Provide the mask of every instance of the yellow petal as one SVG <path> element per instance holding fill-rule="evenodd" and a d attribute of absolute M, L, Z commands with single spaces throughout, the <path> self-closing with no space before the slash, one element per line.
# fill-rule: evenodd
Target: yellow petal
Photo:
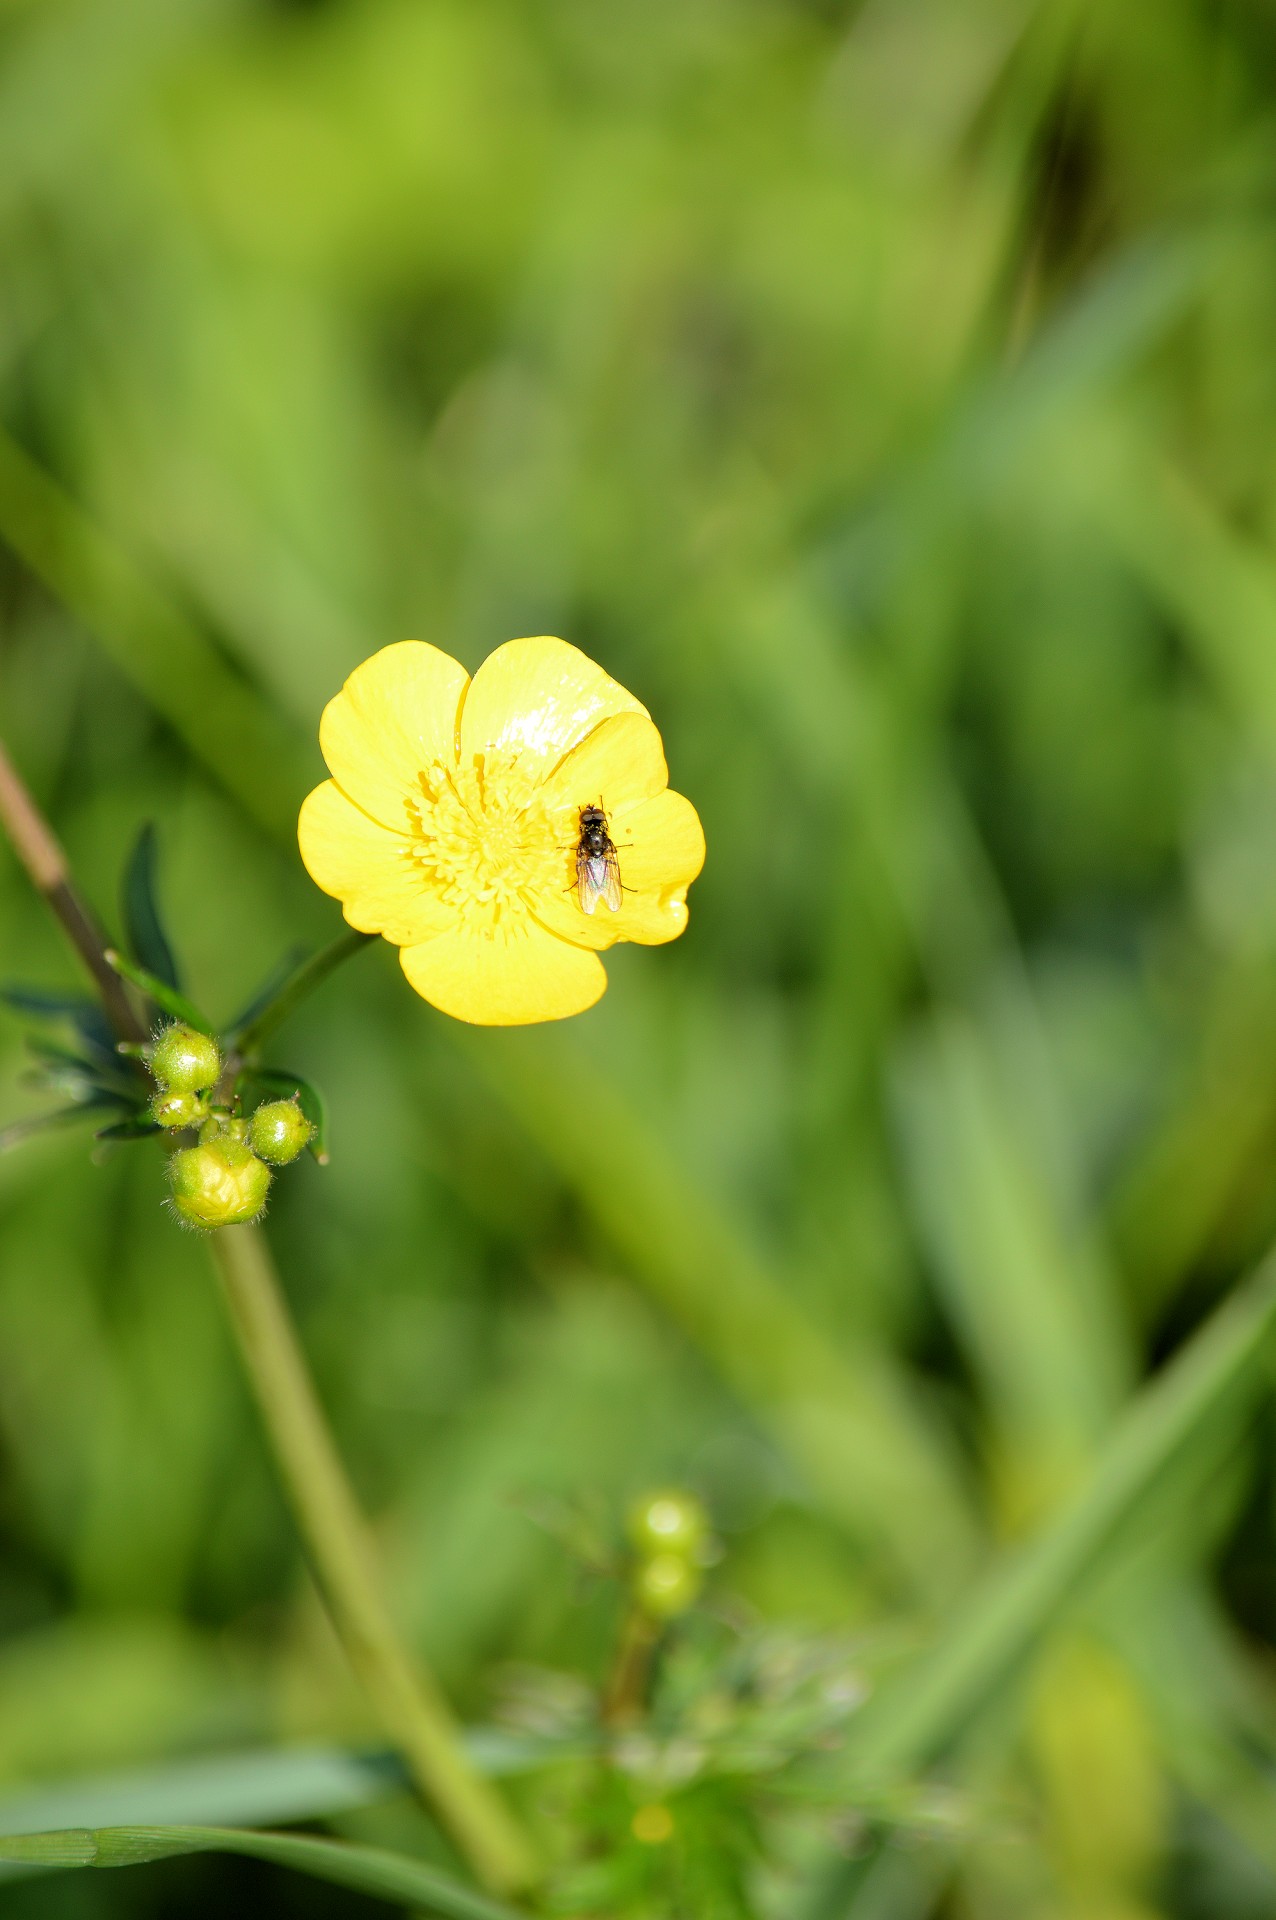
<path fill-rule="evenodd" d="M 454 761 L 459 710 L 469 679 L 460 664 L 438 649 L 423 642 L 402 642 L 386 647 L 359 666 L 323 712 L 319 743 L 329 770 L 344 793 L 381 824 L 401 832 L 407 825 L 407 802 L 420 797 L 419 773 L 437 760 Z"/>
<path fill-rule="evenodd" d="M 583 914 L 569 880 L 575 864 L 570 855 L 564 864 L 564 886 L 547 888 L 537 899 L 536 914 L 544 925 L 564 938 L 602 951 L 622 939 L 641 944 L 662 944 L 677 937 L 687 925 L 686 889 L 702 868 L 705 855 L 704 837 L 696 810 L 685 797 L 667 788 L 643 803 L 619 807 L 611 818 L 623 889 L 621 909 L 612 913 L 601 902 L 593 915 Z"/>
<path fill-rule="evenodd" d="M 632 809 L 618 808 L 612 831 L 617 844 L 629 843 L 621 858 L 622 877 L 626 886 L 640 892 L 688 886 L 702 870 L 706 851 L 703 831 L 696 809 L 686 797 L 668 788 Z"/>
<path fill-rule="evenodd" d="M 409 983 L 426 1000 L 454 1018 L 480 1025 L 519 1025 L 568 1017 L 592 1006 L 606 989 L 606 974 L 596 955 L 555 936 L 522 915 L 495 932 L 462 924 L 421 944 L 405 946 L 399 958 Z"/>
<path fill-rule="evenodd" d="M 413 861 L 410 842 L 402 835 L 391 832 L 354 806 L 331 780 L 313 791 L 303 804 L 297 830 L 302 862 L 319 887 L 342 901 L 346 920 L 361 931 L 382 934 L 399 946 L 421 940 L 452 924 L 454 914 L 442 908 Z"/>
<path fill-rule="evenodd" d="M 460 751 L 463 761 L 492 748 L 518 754 L 522 763 L 533 771 L 538 761 L 547 773 L 603 719 L 617 713 L 647 714 L 640 703 L 584 654 L 559 638 L 537 637 L 512 640 L 491 654 L 475 675 L 463 704 L 460 726 Z"/>
<path fill-rule="evenodd" d="M 579 810 L 586 805 L 601 804 L 611 820 L 623 809 L 643 803 L 667 787 L 668 773 L 659 732 L 645 713 L 624 712 L 603 720 L 567 755 L 542 784 L 541 796 L 547 806 L 572 813 L 573 841 Z"/>

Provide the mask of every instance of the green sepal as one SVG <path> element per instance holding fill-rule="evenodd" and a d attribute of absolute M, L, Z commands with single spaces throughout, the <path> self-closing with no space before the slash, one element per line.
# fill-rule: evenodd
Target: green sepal
<path fill-rule="evenodd" d="M 250 1067 L 241 1074 L 236 1090 L 250 1082 L 272 1093 L 297 1094 L 302 1111 L 314 1130 L 306 1149 L 322 1167 L 330 1163 L 327 1145 L 327 1114 L 326 1103 L 318 1088 L 298 1074 L 282 1069 Z"/>
<path fill-rule="evenodd" d="M 164 930 L 157 901 L 157 839 L 154 824 L 147 821 L 142 827 L 134 844 L 124 874 L 121 902 L 123 924 L 132 956 L 136 963 L 173 990 L 179 991 L 181 984 L 179 971 L 171 945 Z"/>
<path fill-rule="evenodd" d="M 114 971 L 137 987 L 153 1001 L 157 1008 L 209 1037 L 217 1038 L 215 1026 L 183 994 L 146 969 L 133 963 L 115 949 L 108 949 L 103 956 Z"/>
<path fill-rule="evenodd" d="M 348 957 L 372 940 L 375 936 L 354 931 L 348 931 L 321 950 L 293 967 L 273 990 L 264 989 L 257 1002 L 232 1026 L 227 1035 L 227 1045 L 246 1057 L 252 1055 L 270 1033 Z"/>

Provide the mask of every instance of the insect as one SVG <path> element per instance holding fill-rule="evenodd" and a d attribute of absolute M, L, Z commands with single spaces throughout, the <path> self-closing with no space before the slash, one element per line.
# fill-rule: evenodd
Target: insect
<path fill-rule="evenodd" d="M 579 809 L 579 836 L 575 852 L 576 870 L 575 890 L 580 908 L 586 915 L 593 915 L 601 898 L 613 913 L 622 905 L 622 887 L 617 851 L 608 831 L 607 815 L 601 805 L 586 805 Z"/>

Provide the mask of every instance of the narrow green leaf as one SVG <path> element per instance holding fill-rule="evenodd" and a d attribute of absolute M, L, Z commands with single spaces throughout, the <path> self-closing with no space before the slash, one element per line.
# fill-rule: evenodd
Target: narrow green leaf
<path fill-rule="evenodd" d="M 40 1133 L 62 1127 L 83 1117 L 94 1109 L 91 1104 L 80 1102 L 73 1105 L 17 1120 L 0 1129 L 0 1154 L 13 1150 Z"/>
<path fill-rule="evenodd" d="M 94 1136 L 98 1141 L 127 1141 L 153 1137 L 165 1131 L 153 1122 L 138 1118 L 131 1118 L 108 1126 L 97 1131 Z"/>
<path fill-rule="evenodd" d="M 67 1829 L 46 1833 L 0 1836 L 0 1861 L 47 1869 L 79 1867 L 119 1868 L 199 1852 L 224 1852 L 262 1859 L 389 1902 L 408 1904 L 445 1920 L 516 1920 L 516 1910 L 476 1892 L 436 1868 L 405 1855 L 323 1838 L 228 1828 L 185 1826 L 123 1826 L 93 1829 Z"/>
<path fill-rule="evenodd" d="M 271 1033 L 346 959 L 368 944 L 375 936 L 349 930 L 294 968 L 265 1004 L 250 1012 L 250 1017 L 227 1034 L 227 1043 L 245 1056 L 251 1056 Z"/>
<path fill-rule="evenodd" d="M 271 970 L 245 1006 L 227 1024 L 226 1032 L 232 1036 L 244 1032 L 257 1017 L 275 998 L 297 969 L 307 961 L 308 953 L 304 944 L 290 948 Z"/>
<path fill-rule="evenodd" d="M 332 1747 L 302 1746 L 251 1750 L 169 1761 L 166 1765 L 60 1781 L 0 1797 L 0 1834 L 119 1825 L 166 1825 L 266 1826 L 317 1819 L 391 1798 L 410 1790 L 410 1780 L 399 1757 L 388 1750 L 353 1751 Z"/>
<path fill-rule="evenodd" d="M 946 1633 L 928 1654 L 871 1702 L 853 1728 L 845 1762 L 848 1781 L 871 1781 L 925 1767 L 949 1750 L 977 1715 L 1017 1673 L 1078 1596 L 1098 1565 L 1130 1536 L 1170 1467 L 1180 1462 L 1219 1412 L 1236 1411 L 1239 1398 L 1254 1386 L 1276 1322 L 1276 1256 L 1222 1306 L 1133 1403 L 1113 1432 L 1085 1489 L 1054 1524 L 984 1580 Z"/>
<path fill-rule="evenodd" d="M 0 987 L 0 1000 L 27 1017 L 51 1023 L 69 1021 L 96 1054 L 113 1057 L 116 1051 L 114 1036 L 99 1003 L 87 996 L 54 992 L 31 986 L 10 983 Z"/>
<path fill-rule="evenodd" d="M 133 959 L 155 977 L 174 990 L 180 990 L 181 981 L 171 945 L 164 931 L 157 900 L 157 839 L 154 824 L 147 821 L 140 830 L 125 870 L 121 902 L 123 923 Z"/>
<path fill-rule="evenodd" d="M 102 1091 L 109 1092 L 119 1099 L 136 1096 L 138 1082 L 116 1050 L 91 1058 L 37 1034 L 28 1033 L 24 1037 L 25 1047 L 40 1062 L 53 1069 L 73 1069 Z"/>
<path fill-rule="evenodd" d="M 501 1032 L 458 1026 L 448 1030 L 448 1039 L 481 1070 L 639 1279 L 712 1359 L 720 1372 L 770 1427 L 830 1514 L 881 1550 L 902 1589 L 943 1599 L 966 1574 L 975 1556 L 977 1532 L 960 1470 L 921 1396 L 890 1354 L 874 1341 L 832 1343 L 794 1297 L 784 1278 L 758 1255 L 727 1210 L 716 1204 L 660 1136 L 571 1038 L 526 1027 Z M 591 1172 L 599 1139 L 608 1142 L 609 1178 L 600 1182 Z"/>
<path fill-rule="evenodd" d="M 116 950 L 106 951 L 105 958 L 114 971 L 136 986 L 150 998 L 161 1011 L 207 1035 L 216 1037 L 216 1030 L 206 1017 L 182 994 L 146 969 L 131 962 Z"/>
<path fill-rule="evenodd" d="M 61 993 L 14 983 L 0 984 L 0 1000 L 20 1012 L 32 1017 L 49 1020 L 73 1018 L 96 1005 L 87 996 Z"/>
<path fill-rule="evenodd" d="M 10 436 L 0 432 L 0 536 L 96 638 L 105 651 L 250 815 L 276 837 L 294 834 L 298 797 L 316 778 L 317 755 L 222 658 L 197 625 L 155 585 L 124 548 L 102 531 L 69 494 Z"/>

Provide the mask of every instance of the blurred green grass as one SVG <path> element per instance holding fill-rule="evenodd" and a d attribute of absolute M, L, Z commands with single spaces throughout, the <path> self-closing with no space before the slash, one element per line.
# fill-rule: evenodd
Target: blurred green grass
<path fill-rule="evenodd" d="M 333 980 L 287 1033 L 287 1055 L 329 1094 L 334 1164 L 283 1183 L 270 1229 L 357 1483 L 379 1520 L 403 1616 L 475 1717 L 510 1660 L 602 1669 L 617 1607 L 523 1511 L 546 1495 L 621 1507 L 653 1480 L 699 1485 L 729 1545 L 717 1587 L 767 1617 L 922 1643 L 994 1549 L 1044 1521 L 1081 1481 L 1129 1396 L 1262 1251 L 1276 1226 L 1276 548 L 1273 180 L 1276 30 L 1256 0 L 1114 9 L 1057 0 L 653 0 L 646 6 L 363 0 L 294 5 L 9 0 L 0 22 L 0 708 L 4 734 L 105 912 L 138 821 L 157 818 L 171 915 L 197 995 L 229 1012 L 286 946 L 333 930 L 287 839 L 292 809 L 320 770 L 314 722 L 346 671 L 378 645 L 413 633 L 476 663 L 513 633 L 562 632 L 649 704 L 710 842 L 687 937 L 667 952 L 617 954 L 607 1000 L 565 1033 L 464 1034 L 414 1001 L 383 950 Z M 160 1170 L 142 1151 L 96 1168 L 66 1135 L 0 1161 L 0 1782 L 16 1785 L 272 1737 L 366 1738 L 368 1729 L 305 1584 L 197 1247 L 159 1215 Z M 988 1815 L 947 1876 L 888 1857 L 845 1899 L 863 1914 L 1276 1914 L 1269 1666 L 1276 1629 L 1270 1412 L 1241 1434 L 1229 1425 L 964 1764 L 1014 1816 Z M 175 1866 L 166 1879 L 41 1883 L 8 1894 L 15 1913 L 215 1912 L 220 1883 Z M 0 951 L 6 976 L 74 979 L 13 862 L 0 857 Z M 24 1110 L 17 1023 L 0 1025 L 0 1119 Z"/>

